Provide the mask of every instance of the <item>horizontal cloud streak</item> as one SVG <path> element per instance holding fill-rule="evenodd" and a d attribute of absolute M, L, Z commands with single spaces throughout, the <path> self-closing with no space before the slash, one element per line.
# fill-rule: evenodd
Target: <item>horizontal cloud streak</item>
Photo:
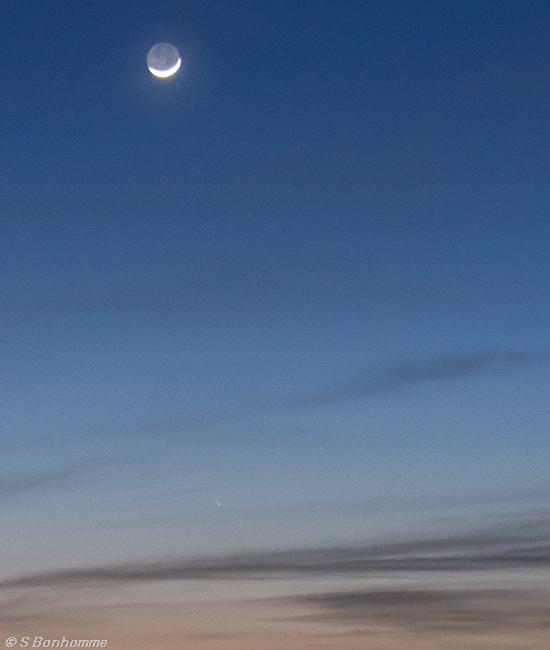
<path fill-rule="evenodd" d="M 64 489 L 71 488 L 85 480 L 87 476 L 98 470 L 103 470 L 110 465 L 120 469 L 120 465 L 128 463 L 128 457 L 122 455 L 114 457 L 99 456 L 73 462 L 69 467 L 54 469 L 28 476 L 8 478 L 0 478 L 0 499 L 4 499 L 14 497 L 32 492 L 48 490 Z"/>
<path fill-rule="evenodd" d="M 358 592 L 340 592 L 302 596 L 293 599 L 296 603 L 316 606 L 322 609 L 322 614 L 299 617 L 295 619 L 307 622 L 317 621 L 350 624 L 397 626 L 413 631 L 439 631 L 459 633 L 479 633 L 521 631 L 548 628 L 550 624 L 547 614 L 549 604 L 541 601 L 541 594 L 532 594 L 516 590 L 476 589 L 396 589 Z"/>
<path fill-rule="evenodd" d="M 538 364 L 550 364 L 550 350 L 525 351 L 505 350 L 494 350 L 485 352 L 449 355 L 398 363 L 376 373 L 368 373 L 326 390 L 300 396 L 293 401 L 295 406 L 311 406 L 349 401 L 356 401 L 393 391 L 401 387 L 426 383 L 461 379 L 479 375 L 497 374 L 515 371 Z"/>
<path fill-rule="evenodd" d="M 98 583 L 141 582 L 158 580 L 225 579 L 276 577 L 305 574 L 356 574 L 380 571 L 389 572 L 412 571 L 463 571 L 512 567 L 550 567 L 550 523 L 547 519 L 506 528 L 490 530 L 450 537 L 338 548 L 312 549 L 276 552 L 243 553 L 238 555 L 169 562 L 75 569 L 25 576 L 0 582 L 0 589 L 30 586 L 46 586 L 79 583 Z"/>
<path fill-rule="evenodd" d="M 77 469 L 65 469 L 28 477 L 9 479 L 0 479 L 0 498 L 15 496 L 37 490 L 53 488 L 64 486 L 78 475 Z"/>

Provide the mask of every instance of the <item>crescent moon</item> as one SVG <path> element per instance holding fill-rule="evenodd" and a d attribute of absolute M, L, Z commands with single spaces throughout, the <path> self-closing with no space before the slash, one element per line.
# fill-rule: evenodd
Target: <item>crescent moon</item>
<path fill-rule="evenodd" d="M 176 73 L 179 69 L 181 65 L 181 58 L 176 48 L 172 45 L 168 43 L 158 43 L 149 50 L 147 57 L 147 66 L 150 72 L 157 77 L 164 78 L 168 77 Z"/>
<path fill-rule="evenodd" d="M 181 59 L 179 56 L 176 64 L 172 67 L 166 70 L 159 70 L 152 67 L 149 67 L 150 72 L 154 75 L 161 78 L 165 78 L 170 76 L 176 73 L 179 69 L 181 65 Z"/>

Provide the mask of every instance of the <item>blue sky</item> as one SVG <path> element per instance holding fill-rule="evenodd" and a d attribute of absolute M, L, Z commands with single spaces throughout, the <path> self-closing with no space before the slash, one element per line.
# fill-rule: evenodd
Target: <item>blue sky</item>
<path fill-rule="evenodd" d="M 370 542 L 383 537 L 449 533 L 488 518 L 548 506 L 550 330 L 550 177 L 550 8 L 546 2 L 249 1 L 44 3 L 8 1 L 0 30 L 5 45 L 0 106 L 0 272 L 3 278 L 0 320 L 3 371 L 0 381 L 0 503 L 6 524 L 0 573 L 4 576 L 148 558 Z M 158 41 L 173 42 L 182 56 L 182 70 L 166 81 L 151 77 L 145 64 L 148 49 Z"/>

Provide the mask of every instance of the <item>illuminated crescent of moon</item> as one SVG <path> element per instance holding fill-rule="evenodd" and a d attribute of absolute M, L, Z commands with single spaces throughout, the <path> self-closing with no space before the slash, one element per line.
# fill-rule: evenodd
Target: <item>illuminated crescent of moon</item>
<path fill-rule="evenodd" d="M 178 57 L 176 64 L 172 67 L 166 70 L 160 70 L 150 67 L 149 69 L 152 74 L 158 77 L 163 78 L 168 77 L 172 75 L 180 69 L 181 63 L 181 58 Z"/>

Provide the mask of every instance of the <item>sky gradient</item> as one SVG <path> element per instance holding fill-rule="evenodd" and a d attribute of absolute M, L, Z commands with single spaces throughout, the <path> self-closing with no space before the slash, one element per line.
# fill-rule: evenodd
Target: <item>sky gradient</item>
<path fill-rule="evenodd" d="M 109 631 L 109 647 L 205 648 L 366 648 L 445 648 L 505 650 L 521 642 L 521 626 L 533 629 L 529 649 L 541 647 L 549 585 L 550 460 L 550 7 L 547 2 L 341 0 L 106 2 L 7 0 L 0 31 L 5 46 L 0 105 L 0 327 L 3 372 L 0 376 L 0 631 L 10 635 Z M 183 63 L 173 78 L 157 79 L 146 68 L 147 51 L 158 41 L 176 45 Z M 161 617 L 168 631 L 161 642 L 153 632 Z"/>

